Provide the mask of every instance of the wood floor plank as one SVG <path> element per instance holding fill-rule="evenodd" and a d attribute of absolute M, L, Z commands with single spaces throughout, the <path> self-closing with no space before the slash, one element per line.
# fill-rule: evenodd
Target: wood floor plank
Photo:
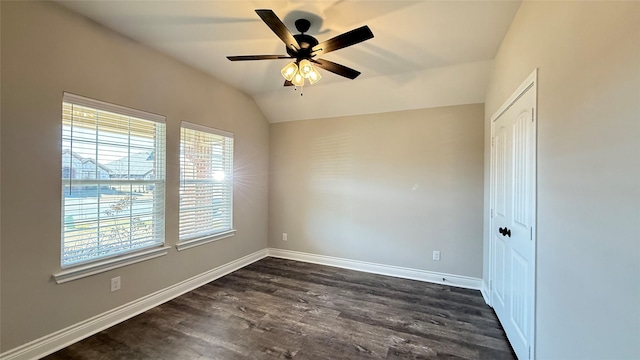
<path fill-rule="evenodd" d="M 478 291 L 451 287 L 275 258 L 266 258 L 257 262 L 46 357 L 47 360 L 74 359 L 176 359 L 195 360 L 296 359 L 308 360 L 325 359 L 482 359 L 511 360 L 515 357 L 493 312 L 484 302 Z"/>

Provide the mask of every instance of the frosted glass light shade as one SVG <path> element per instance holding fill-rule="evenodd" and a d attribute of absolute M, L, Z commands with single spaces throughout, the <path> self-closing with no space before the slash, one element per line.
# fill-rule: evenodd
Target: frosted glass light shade
<path fill-rule="evenodd" d="M 287 80 L 291 82 L 298 70 L 298 66 L 293 62 L 290 62 L 292 63 L 287 64 L 281 71 L 282 76 Z"/>
<path fill-rule="evenodd" d="M 301 73 L 304 78 L 308 78 L 310 73 L 314 70 L 310 62 L 310 61 L 306 60 L 301 60 L 299 64 L 299 72 Z"/>
<path fill-rule="evenodd" d="M 313 70 L 309 73 L 308 78 L 310 84 L 314 84 L 319 81 L 322 77 L 318 71 L 314 68 L 311 69 Z"/>

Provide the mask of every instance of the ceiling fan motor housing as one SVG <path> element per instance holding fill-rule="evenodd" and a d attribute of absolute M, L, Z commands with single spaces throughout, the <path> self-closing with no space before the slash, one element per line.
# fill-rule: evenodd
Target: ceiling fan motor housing
<path fill-rule="evenodd" d="M 312 48 L 320 42 L 312 36 L 304 34 L 297 34 L 292 36 L 294 37 L 298 43 L 300 50 L 296 51 L 290 47 L 286 47 L 287 54 L 293 57 L 297 58 L 297 60 L 306 59 L 310 59 L 312 55 Z"/>

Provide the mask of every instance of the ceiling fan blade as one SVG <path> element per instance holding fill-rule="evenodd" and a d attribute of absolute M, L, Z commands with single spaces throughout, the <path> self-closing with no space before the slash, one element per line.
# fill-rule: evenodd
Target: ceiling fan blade
<path fill-rule="evenodd" d="M 312 54 L 315 56 L 320 55 L 356 44 L 372 38 L 375 36 L 367 25 L 361 27 L 342 34 L 318 44 L 312 48 Z"/>
<path fill-rule="evenodd" d="M 294 86 L 292 82 L 288 80 L 285 80 L 284 85 L 285 87 L 290 86 Z"/>
<path fill-rule="evenodd" d="M 295 51 L 299 51 L 300 47 L 297 41 L 290 32 L 284 24 L 272 10 L 263 9 L 255 10 L 258 15 L 285 44 L 288 47 Z"/>
<path fill-rule="evenodd" d="M 319 59 L 312 59 L 311 61 L 321 68 L 328 71 L 332 72 L 336 74 L 350 79 L 354 79 L 360 75 L 361 73 L 358 71 L 350 68 L 327 60 Z"/>
<path fill-rule="evenodd" d="M 242 55 L 240 56 L 227 56 L 227 58 L 231 61 L 238 61 L 259 60 L 264 60 L 285 59 L 293 59 L 292 57 L 285 55 Z"/>

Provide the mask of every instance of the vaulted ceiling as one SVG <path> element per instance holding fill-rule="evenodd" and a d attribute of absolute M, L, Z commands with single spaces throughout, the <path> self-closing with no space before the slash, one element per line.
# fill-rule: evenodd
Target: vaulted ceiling
<path fill-rule="evenodd" d="M 245 92 L 252 97 L 270 122 L 276 122 L 393 111 L 482 102 L 493 59 L 521 1 L 372 1 L 362 0 L 306 1 L 299 0 L 277 1 L 72 1 L 63 0 L 61 4 L 118 32 L 169 55 Z M 323 55 L 322 58 L 359 70 L 362 74 L 354 81 L 320 69 L 323 77 L 318 83 L 303 88 L 303 96 L 292 87 L 284 87 L 280 69 L 289 61 L 277 60 L 230 62 L 226 55 L 273 54 L 286 54 L 284 44 L 255 13 L 255 9 L 272 9 L 293 34 L 297 33 L 293 22 L 301 17 L 311 21 L 309 34 L 322 41 L 363 25 L 368 25 L 376 37 L 362 43 Z"/>

